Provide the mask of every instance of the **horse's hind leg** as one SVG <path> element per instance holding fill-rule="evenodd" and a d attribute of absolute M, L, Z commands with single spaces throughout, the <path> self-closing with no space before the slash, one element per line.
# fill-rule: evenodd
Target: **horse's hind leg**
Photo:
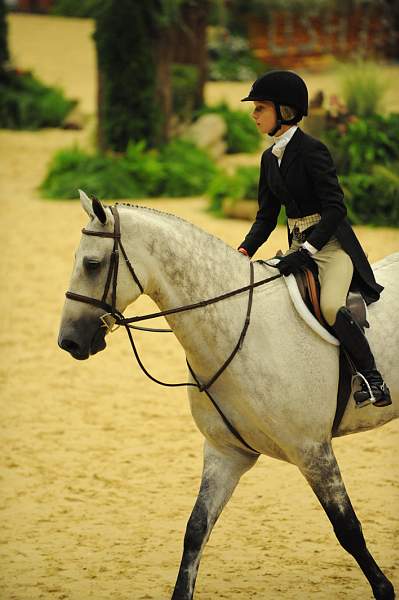
<path fill-rule="evenodd" d="M 199 494 L 188 522 L 184 540 L 184 549 L 178 576 L 173 595 L 171 600 L 191 600 L 193 596 L 195 583 L 202 551 L 209 537 L 213 527 L 227 502 L 230 498 L 241 476 L 256 463 L 257 456 L 237 451 L 229 451 L 228 455 L 218 451 L 205 441 L 204 454 L 204 466 Z"/>
<path fill-rule="evenodd" d="M 362 533 L 362 527 L 356 516 L 345 488 L 331 445 L 326 443 L 306 453 L 304 464 L 298 465 L 317 496 L 333 526 L 336 536 L 342 547 L 354 557 L 372 587 L 374 597 L 378 600 L 394 600 L 395 594 L 393 586 L 380 569 L 367 549 L 365 540 Z"/>

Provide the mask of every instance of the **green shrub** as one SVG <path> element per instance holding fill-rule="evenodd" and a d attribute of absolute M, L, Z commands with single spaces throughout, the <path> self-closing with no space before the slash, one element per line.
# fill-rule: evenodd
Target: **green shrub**
<path fill-rule="evenodd" d="M 234 174 L 230 175 L 224 172 L 218 172 L 211 182 L 208 189 L 209 203 L 208 210 L 217 216 L 224 216 L 223 209 L 223 203 L 226 200 L 233 204 L 239 201 L 257 201 L 258 195 L 259 168 L 254 166 L 242 166 L 237 168 Z M 278 225 L 286 224 L 286 217 L 284 205 L 283 205 L 278 218 Z"/>
<path fill-rule="evenodd" d="M 236 111 L 231 110 L 226 103 L 223 102 L 215 106 L 206 106 L 197 113 L 197 116 L 208 113 L 215 113 L 220 115 L 225 121 L 227 127 L 226 140 L 228 153 L 249 153 L 256 152 L 260 146 L 261 140 L 262 139 L 253 121 L 246 112 L 240 110 Z"/>
<path fill-rule="evenodd" d="M 207 153 L 196 147 L 193 143 L 182 140 L 174 140 L 162 148 L 160 152 L 160 158 L 164 168 L 164 177 L 162 195 L 169 196 L 189 196 L 204 193 L 216 172 L 216 168 L 213 160 L 209 157 Z"/>
<path fill-rule="evenodd" d="M 210 198 L 210 203 L 209 207 L 211 211 L 216 212 L 221 211 L 223 202 L 226 199 L 234 201 L 243 200 L 256 200 L 259 176 L 259 168 L 250 166 L 242 166 L 237 168 L 234 174 L 230 175 L 220 171 L 212 180 L 208 189 L 208 194 Z"/>
<path fill-rule="evenodd" d="M 52 14 L 63 16 L 86 18 L 95 18 L 98 16 L 104 5 L 104 0 L 55 0 L 54 4 L 51 10 Z"/>
<path fill-rule="evenodd" d="M 340 75 L 342 94 L 349 113 L 361 118 L 370 117 L 381 111 L 383 99 L 389 87 L 389 81 L 376 63 L 360 61 L 357 63 L 340 66 Z"/>
<path fill-rule="evenodd" d="M 130 197 L 159 196 L 163 194 L 165 178 L 166 177 L 164 164 L 159 157 L 159 152 L 156 150 L 147 150 L 145 142 L 142 141 L 137 143 L 129 143 L 125 156 L 120 159 L 129 175 L 135 183 L 139 191 L 137 194 L 128 194 L 124 197 Z"/>
<path fill-rule="evenodd" d="M 354 223 L 363 224 L 372 224 L 382 226 L 399 227 L 399 164 L 396 163 L 388 167 L 380 165 L 375 165 L 372 169 L 371 173 L 355 173 L 341 177 L 341 180 L 345 193 L 349 216 Z"/>
<path fill-rule="evenodd" d="M 35 130 L 46 127 L 56 127 L 60 126 L 71 109 L 76 105 L 76 101 L 66 99 L 61 90 L 57 88 L 53 88 L 43 84 L 30 73 L 20 73 L 16 71 L 5 71 L 0 78 L 0 128 Z"/>
<path fill-rule="evenodd" d="M 234 177 L 223 172 L 219 172 L 212 180 L 210 184 L 207 192 L 210 200 L 208 206 L 209 211 L 219 216 L 223 216 L 222 206 L 225 199 L 232 199 L 235 195 L 236 190 L 235 186 Z"/>
<path fill-rule="evenodd" d="M 85 189 L 101 198 L 132 198 L 162 196 L 188 196 L 204 193 L 216 171 L 213 161 L 205 153 L 186 141 L 177 140 L 158 150 L 147 151 L 143 142 L 129 144 L 126 154 L 122 156 L 100 155 L 102 154 L 90 155 L 77 148 L 59 151 L 55 156 L 50 166 L 49 171 L 40 188 L 46 198 L 77 198 L 77 188 Z"/>
<path fill-rule="evenodd" d="M 346 133 L 342 135 L 336 129 L 326 133 L 326 141 L 333 155 L 339 174 L 350 174 L 354 172 L 369 173 L 374 164 L 384 164 L 399 159 L 399 114 L 392 114 L 386 117 L 379 115 L 374 115 L 366 119 L 360 119 L 348 124 Z"/>
<path fill-rule="evenodd" d="M 62 199 L 77 198 L 77 189 L 81 188 L 87 190 L 91 193 L 104 198 L 110 197 L 114 198 L 135 197 L 141 197 L 141 188 L 130 175 L 123 162 L 113 157 L 97 155 L 91 156 L 76 148 L 60 150 L 55 156 L 50 166 L 49 172 L 42 184 L 40 189 L 45 197 Z"/>

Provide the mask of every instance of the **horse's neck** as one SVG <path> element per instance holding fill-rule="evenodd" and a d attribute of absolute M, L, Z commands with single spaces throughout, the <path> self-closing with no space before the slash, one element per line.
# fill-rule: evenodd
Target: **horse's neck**
<path fill-rule="evenodd" d="M 248 261 L 221 240 L 180 218 L 150 209 L 139 208 L 126 210 L 126 217 L 131 219 L 134 224 L 134 232 L 132 236 L 133 248 L 139 246 L 144 249 L 144 260 L 147 273 L 147 286 L 146 293 L 164 310 L 180 304 L 191 303 L 223 292 L 235 285 L 246 285 L 249 274 Z"/>
<path fill-rule="evenodd" d="M 220 240 L 195 226 L 174 216 L 145 209 L 126 209 L 126 217 L 132 219 L 132 251 L 134 256 L 134 248 L 140 246 L 145 267 L 147 280 L 146 293 L 154 300 L 161 310 L 165 310 L 211 298 L 249 283 L 249 263 L 247 259 Z M 168 321 L 186 351 L 197 351 L 200 344 L 207 346 L 210 340 L 221 326 L 231 325 L 235 337 L 234 320 L 236 316 L 241 328 L 246 306 L 247 294 L 239 295 L 228 311 L 224 302 L 212 305 L 212 309 L 199 309 L 168 317 Z"/>

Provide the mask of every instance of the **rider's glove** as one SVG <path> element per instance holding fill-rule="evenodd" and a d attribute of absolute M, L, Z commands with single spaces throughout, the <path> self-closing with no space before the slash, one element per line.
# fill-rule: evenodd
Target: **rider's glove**
<path fill-rule="evenodd" d="M 315 270 L 315 261 L 312 259 L 310 254 L 305 248 L 301 247 L 296 251 L 286 255 L 282 257 L 276 266 L 280 271 L 284 275 L 288 275 L 294 273 L 307 267 L 313 271 Z"/>

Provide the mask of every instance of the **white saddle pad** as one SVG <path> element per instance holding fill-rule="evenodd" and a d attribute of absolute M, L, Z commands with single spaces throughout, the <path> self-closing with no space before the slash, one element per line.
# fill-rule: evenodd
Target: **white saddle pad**
<path fill-rule="evenodd" d="M 324 328 L 309 310 L 302 298 L 294 275 L 292 274 L 283 278 L 286 284 L 292 301 L 295 308 L 300 316 L 314 332 L 318 334 L 322 338 L 329 343 L 336 346 L 340 345 L 339 341 L 328 331 Z M 264 262 L 270 266 L 275 266 L 280 260 L 273 258 Z"/>

